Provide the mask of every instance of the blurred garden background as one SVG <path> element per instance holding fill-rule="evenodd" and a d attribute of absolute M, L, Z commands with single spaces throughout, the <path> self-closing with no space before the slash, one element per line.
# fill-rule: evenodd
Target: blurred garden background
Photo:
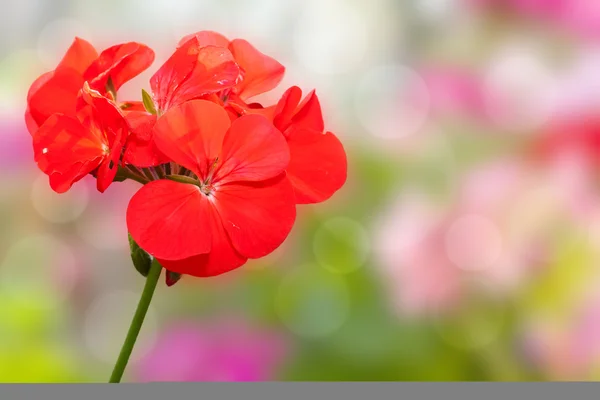
<path fill-rule="evenodd" d="M 114 185 L 101 197 L 90 178 L 77 184 L 65 195 L 54 194 L 34 163 L 31 141 L 23 120 L 28 86 L 39 74 L 53 68 L 76 35 L 100 48 L 135 39 L 158 52 L 154 66 L 123 88 L 125 98 L 138 99 L 153 71 L 171 54 L 181 36 L 204 29 L 246 39 L 287 66 L 286 77 L 271 101 L 294 83 L 306 90 L 317 88 L 328 128 L 340 137 L 349 155 L 349 179 L 344 188 L 325 204 L 299 207 L 298 222 L 285 244 L 273 254 L 224 276 L 207 279 L 184 278 L 172 288 L 160 283 L 126 376 L 125 381 L 367 380 L 600 380 L 600 189 L 597 179 L 600 154 L 600 4 L 597 0 L 104 0 L 23 0 L 6 2 L 0 20 L 0 382 L 98 382 L 107 381 L 145 281 L 130 263 L 125 217 L 126 204 L 138 185 L 132 181 Z"/>

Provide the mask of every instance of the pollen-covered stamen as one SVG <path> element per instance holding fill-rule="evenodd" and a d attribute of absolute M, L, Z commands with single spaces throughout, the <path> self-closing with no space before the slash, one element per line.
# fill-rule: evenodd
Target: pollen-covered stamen
<path fill-rule="evenodd" d="M 110 153 L 110 149 L 108 145 L 103 143 L 101 146 L 102 151 L 104 155 L 108 155 Z"/>

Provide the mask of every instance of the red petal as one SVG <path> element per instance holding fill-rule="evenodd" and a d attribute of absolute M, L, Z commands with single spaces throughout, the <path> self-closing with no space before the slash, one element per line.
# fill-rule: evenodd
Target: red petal
<path fill-rule="evenodd" d="M 75 107 L 78 93 L 82 87 L 83 83 L 83 78 L 73 70 L 66 68 L 62 68 L 53 72 L 51 76 L 47 75 L 41 77 L 33 84 L 40 83 L 37 81 L 46 80 L 34 91 L 30 90 L 28 97 L 28 107 L 31 117 L 38 126 L 42 124 L 53 114 L 59 113 L 71 116 L 75 116 Z"/>
<path fill-rule="evenodd" d="M 296 113 L 292 119 L 292 123 L 295 127 L 300 128 L 313 130 L 319 132 L 323 132 L 325 128 L 320 104 L 317 95 L 313 89 L 307 96 L 298 107 Z"/>
<path fill-rule="evenodd" d="M 300 103 L 302 91 L 295 86 L 288 89 L 284 94 L 279 102 L 275 111 L 274 122 L 275 126 L 283 132 L 293 125 L 296 128 L 308 129 L 320 132 L 324 132 L 324 123 L 320 103 L 314 90 L 309 93 L 304 100 Z"/>
<path fill-rule="evenodd" d="M 243 71 L 243 80 L 236 85 L 236 92 L 244 100 L 275 88 L 283 78 L 285 70 L 284 66 L 271 57 L 265 55 L 257 50 L 247 41 L 240 39 L 235 39 L 230 43 L 229 48 L 236 61 Z"/>
<path fill-rule="evenodd" d="M 290 161 L 287 171 L 288 177 L 294 188 L 297 204 L 307 204 L 321 202 L 331 197 L 345 183 L 347 175 L 347 163 L 345 151 L 341 143 L 335 135 L 329 132 L 325 134 L 305 129 L 291 129 L 287 138 L 290 151 Z"/>
<path fill-rule="evenodd" d="M 224 36 L 220 34 L 213 31 L 200 31 L 186 36 L 181 39 L 178 44 L 178 47 L 184 46 L 189 40 L 196 38 L 200 46 L 214 46 L 223 47 L 227 48 L 229 44 L 229 40 Z"/>
<path fill-rule="evenodd" d="M 114 142 L 124 143 L 129 131 L 129 127 L 122 112 L 114 102 L 103 96 L 99 92 L 92 89 L 86 84 L 82 89 L 77 106 L 77 116 L 85 127 L 91 130 L 97 129 L 107 137 L 111 149 Z"/>
<path fill-rule="evenodd" d="M 83 75 L 86 70 L 94 61 L 98 56 L 98 54 L 94 47 L 87 41 L 76 37 L 57 67 L 57 69 L 62 68 L 66 68 L 76 72 L 78 75 Z"/>
<path fill-rule="evenodd" d="M 236 116 L 235 120 L 238 116 L 253 114 L 261 115 L 272 121 L 275 114 L 276 109 L 276 105 L 264 108 L 261 104 L 257 103 L 252 103 L 248 104 L 241 99 L 236 95 L 232 94 L 227 101 L 228 109 L 232 109 Z"/>
<path fill-rule="evenodd" d="M 39 127 L 38 125 L 32 116 L 29 108 L 28 106 L 26 110 L 24 115 L 25 119 L 26 127 L 29 133 L 33 136 L 38 129 Z"/>
<path fill-rule="evenodd" d="M 211 248 L 211 231 L 207 228 L 210 218 L 208 211 L 211 206 L 208 202 L 207 197 L 201 193 L 198 186 L 175 182 L 168 180 L 157 180 L 144 185 L 130 200 L 126 216 L 128 229 L 134 240 L 148 253 L 160 259 L 167 260 L 179 260 L 200 254 L 208 253 Z"/>
<path fill-rule="evenodd" d="M 96 132 L 107 144 L 107 153 L 105 158 L 99 169 L 97 179 L 97 187 L 100 192 L 104 192 L 114 179 L 118 170 L 119 162 L 123 148 L 129 134 L 129 127 L 122 113 L 115 103 L 103 96 L 98 92 L 90 89 L 89 85 L 86 83 L 81 93 L 79 101 L 77 114 L 79 119 L 84 127 L 91 132 Z"/>
<path fill-rule="evenodd" d="M 198 277 L 207 277 L 219 275 L 237 268 L 244 264 L 248 260 L 234 249 L 217 211 L 212 206 L 209 213 L 210 217 L 210 223 L 206 228 L 210 230 L 212 237 L 212 244 L 211 251 L 206 254 L 202 254 L 182 260 L 172 261 L 159 259 L 161 265 L 170 270 L 178 273 L 192 275 Z"/>
<path fill-rule="evenodd" d="M 222 184 L 235 181 L 260 181 L 274 177 L 282 173 L 289 163 L 289 149 L 283 136 L 266 117 L 258 115 L 246 115 L 234 121 L 226 135 L 223 144 L 219 167 L 215 174 L 213 182 Z"/>
<path fill-rule="evenodd" d="M 27 98 L 28 102 L 37 91 L 53 77 L 54 71 L 50 71 L 41 75 L 33 82 L 28 91 Z"/>
<path fill-rule="evenodd" d="M 54 70 L 43 74 L 38 77 L 32 84 L 29 89 L 27 96 L 27 106 L 25 114 L 25 119 L 28 131 L 33 136 L 39 127 L 39 125 L 36 120 L 33 116 L 29 104 L 32 97 L 51 79 L 54 74 Z"/>
<path fill-rule="evenodd" d="M 29 131 L 33 135 L 36 129 L 48 118 L 53 114 L 60 113 L 74 116 L 77 95 L 83 84 L 83 73 L 98 55 L 93 46 L 83 39 L 76 38 L 55 70 L 45 73 L 35 80 L 28 91 L 26 119 Z"/>
<path fill-rule="evenodd" d="M 268 181 L 256 182 L 233 183 L 215 187 L 214 198 L 214 204 L 222 218 L 223 224 L 236 250 L 241 254 L 249 258 L 258 258 L 269 254 L 282 244 L 288 235 L 294 223 L 296 214 L 293 188 L 283 173 L 282 175 Z"/>
<path fill-rule="evenodd" d="M 59 193 L 63 193 L 69 190 L 72 184 L 86 176 L 88 173 L 84 172 L 93 168 L 94 162 L 88 162 L 84 163 L 78 163 L 69 168 L 63 173 L 51 173 L 49 176 L 49 183 L 51 187 L 55 192 Z"/>
<path fill-rule="evenodd" d="M 156 120 L 156 116 L 145 112 L 133 111 L 126 114 L 126 119 L 130 127 L 131 133 L 128 138 L 123 159 L 124 163 L 143 168 L 157 166 L 166 163 L 170 161 L 158 148 L 153 140 L 152 133 Z"/>
<path fill-rule="evenodd" d="M 284 132 L 290 126 L 292 119 L 301 100 L 302 92 L 300 88 L 296 86 L 291 86 L 283 95 L 276 107 L 274 114 L 273 123 L 280 131 Z"/>
<path fill-rule="evenodd" d="M 107 82 L 110 76 L 116 91 L 125 83 L 138 75 L 149 67 L 153 63 L 155 56 L 153 50 L 142 44 L 135 42 L 129 42 L 122 44 L 116 45 L 104 50 L 85 72 L 84 77 L 86 81 L 89 81 L 91 87 L 103 93 L 105 92 Z"/>
<path fill-rule="evenodd" d="M 201 47 L 196 37 L 179 48 L 175 52 L 155 74 L 150 81 L 155 100 L 159 109 L 163 111 L 189 100 L 195 99 L 207 94 L 217 92 L 234 86 L 239 75 L 239 69 L 232 55 L 227 49 L 214 46 Z"/>
<path fill-rule="evenodd" d="M 72 117 L 56 114 L 49 118 L 39 129 L 34 137 L 33 143 L 35 160 L 42 171 L 50 176 L 51 185 L 55 191 L 60 193 L 69 189 L 72 184 L 98 167 L 104 156 L 106 143 L 102 137 L 87 129 L 78 121 Z"/>
<path fill-rule="evenodd" d="M 231 124 L 227 112 L 221 107 L 211 102 L 204 100 L 194 100 L 175 107 L 158 119 L 154 127 L 154 140 L 158 148 L 170 159 L 194 172 L 202 179 L 206 178 L 209 170 L 215 159 L 219 156 L 225 135 Z"/>

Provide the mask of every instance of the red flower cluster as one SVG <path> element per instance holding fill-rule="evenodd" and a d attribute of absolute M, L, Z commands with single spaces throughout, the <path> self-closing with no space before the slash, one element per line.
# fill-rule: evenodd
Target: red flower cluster
<path fill-rule="evenodd" d="M 149 67 L 154 60 L 154 52 L 146 46 L 132 42 L 111 47 L 98 54 L 91 44 L 81 39 L 75 40 L 55 70 L 42 75 L 32 84 L 27 97 L 26 123 L 33 138 L 35 159 L 40 169 L 48 175 L 51 187 L 59 193 L 67 191 L 73 183 L 90 174 L 96 177 L 98 190 L 102 192 L 114 181 L 129 178 L 145 184 L 130 200 L 127 213 L 128 230 L 136 243 L 171 272 L 199 276 L 214 276 L 242 266 L 249 258 L 259 258 L 272 252 L 285 240 L 295 221 L 297 204 L 317 203 L 326 200 L 345 183 L 347 167 L 345 151 L 336 136 L 325 130 L 319 101 L 314 91 L 304 98 L 298 86 L 288 89 L 277 104 L 269 106 L 248 102 L 253 96 L 275 89 L 283 77 L 285 68 L 275 60 L 261 53 L 245 40 L 229 40 L 214 32 L 202 31 L 183 38 L 173 54 L 150 79 L 151 94 L 142 91 L 143 101 L 117 101 L 117 92 L 122 85 Z"/>

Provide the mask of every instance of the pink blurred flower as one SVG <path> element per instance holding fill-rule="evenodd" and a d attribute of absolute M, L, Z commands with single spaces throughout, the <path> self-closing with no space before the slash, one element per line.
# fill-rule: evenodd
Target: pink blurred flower
<path fill-rule="evenodd" d="M 508 295 L 533 279 L 545 265 L 545 260 L 552 247 L 553 233 L 564 217 L 572 213 L 571 197 L 577 195 L 568 180 L 562 181 L 556 179 L 554 174 L 536 171 L 512 158 L 491 163 L 469 173 L 460 185 L 455 203 L 446 207 L 436 204 L 423 195 L 405 195 L 383 217 L 375 240 L 384 284 L 388 286 L 393 302 L 401 312 L 419 314 L 451 310 L 458 306 L 474 292 L 483 291 L 492 296 Z"/>
<path fill-rule="evenodd" d="M 200 323 L 188 321 L 174 324 L 160 334 L 154 348 L 137 364 L 136 373 L 139 381 L 262 381 L 275 379 L 278 369 L 285 360 L 289 349 L 284 337 L 277 332 L 254 326 L 242 319 L 219 319 Z"/>
<path fill-rule="evenodd" d="M 19 120 L 5 118 L 0 123 L 0 133 L 3 143 L 0 147 L 0 168 L 9 169 L 12 173 L 19 169 L 24 162 L 29 162 L 33 154 L 30 143 L 28 143 L 27 131 L 24 124 Z M 0 113 L 0 119 L 4 118 Z M 11 175 L 6 173 L 7 177 Z"/>
<path fill-rule="evenodd" d="M 477 72 L 465 70 L 457 67 L 447 66 L 445 67 L 432 67 L 424 69 L 420 73 L 429 89 L 431 102 L 431 106 L 433 111 L 441 114 L 462 117 L 481 119 L 487 119 L 485 107 L 485 101 L 483 93 L 481 78 Z"/>

